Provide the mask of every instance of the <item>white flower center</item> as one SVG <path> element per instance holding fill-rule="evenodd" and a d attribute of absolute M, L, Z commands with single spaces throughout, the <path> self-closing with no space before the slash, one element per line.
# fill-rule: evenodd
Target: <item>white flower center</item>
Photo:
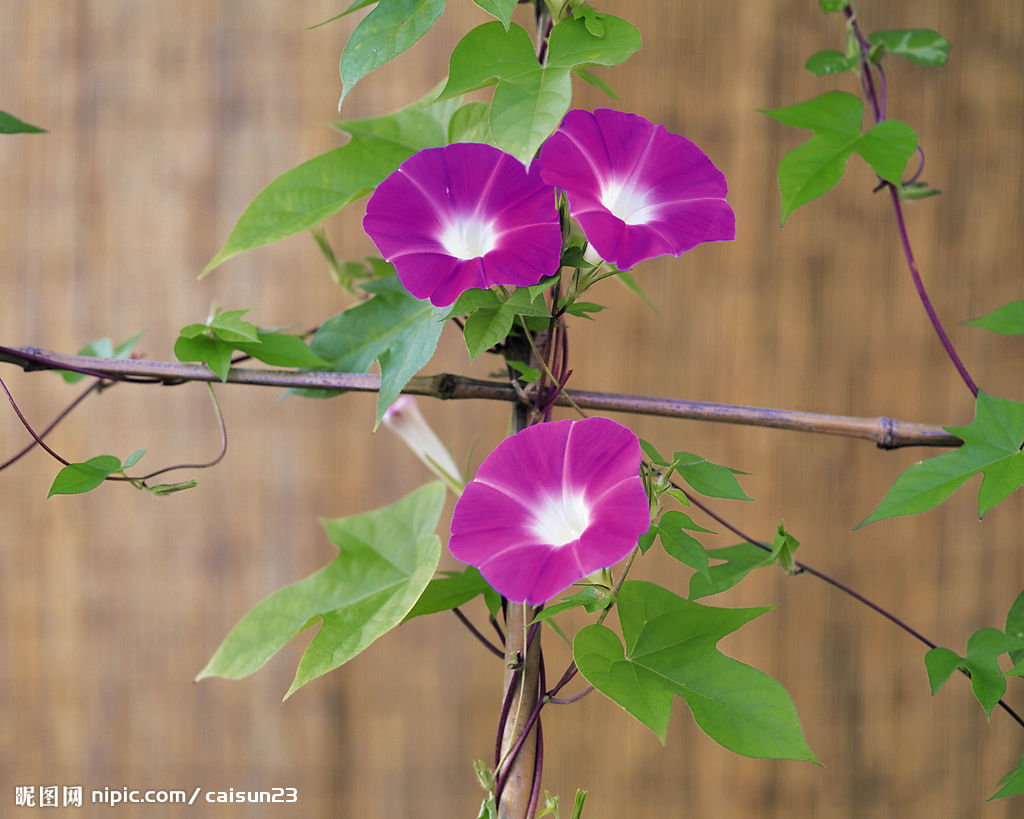
<path fill-rule="evenodd" d="M 440 238 L 441 243 L 449 254 L 457 258 L 467 260 L 482 256 L 494 249 L 497 242 L 497 236 L 492 223 L 471 217 L 458 217 L 446 227 Z"/>
<path fill-rule="evenodd" d="M 648 191 L 637 189 L 632 182 L 621 182 L 613 179 L 607 181 L 602 185 L 601 196 L 601 203 L 607 210 L 627 224 L 631 225 L 647 223 L 654 217 L 654 207 L 648 201 Z"/>
<path fill-rule="evenodd" d="M 567 493 L 560 496 L 549 497 L 542 502 L 540 508 L 536 510 L 531 530 L 542 542 L 557 546 L 562 546 L 578 539 L 590 524 L 590 510 L 582 494 Z"/>

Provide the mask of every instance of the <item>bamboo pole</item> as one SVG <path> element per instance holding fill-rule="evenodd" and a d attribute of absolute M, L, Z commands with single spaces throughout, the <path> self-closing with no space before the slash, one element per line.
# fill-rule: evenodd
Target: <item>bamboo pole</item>
<path fill-rule="evenodd" d="M 881 450 L 911 446 L 958 447 L 962 441 L 938 426 L 883 417 L 855 417 L 658 397 L 566 389 L 554 402 L 563 407 L 574 404 L 582 409 L 635 414 L 783 429 L 872 440 Z M 108 359 L 63 354 L 32 347 L 0 347 L 0 361 L 18 365 L 27 370 L 68 369 L 103 379 L 139 380 L 170 384 L 192 381 L 217 382 L 218 378 L 208 367 L 177 362 L 133 359 Z M 380 386 L 379 375 L 361 373 L 303 372 L 235 367 L 229 371 L 227 383 L 282 388 L 305 388 L 339 391 L 377 392 Z M 402 392 L 445 400 L 480 399 L 519 402 L 523 396 L 509 382 L 487 381 L 449 374 L 412 377 Z"/>

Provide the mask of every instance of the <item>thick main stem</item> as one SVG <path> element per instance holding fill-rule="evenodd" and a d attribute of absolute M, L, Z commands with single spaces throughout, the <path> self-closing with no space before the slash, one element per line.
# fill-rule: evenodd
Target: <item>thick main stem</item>
<path fill-rule="evenodd" d="M 520 604 L 509 602 L 507 606 L 505 633 L 505 660 L 504 688 L 506 692 L 515 686 L 510 706 L 502 728 L 497 776 L 503 786 L 497 795 L 499 819 L 530 819 L 533 792 L 538 778 L 537 764 L 537 734 L 530 719 L 537 705 L 539 698 L 541 655 L 539 629 L 534 629 L 534 638 L 530 641 L 528 625 L 534 616 L 533 608 L 524 603 Z M 513 409 L 512 420 L 513 432 L 519 432 L 527 426 L 529 416 L 528 407 L 518 403 Z M 507 768 L 507 775 L 501 775 Z M 529 358 L 528 348 L 525 357 Z"/>
<path fill-rule="evenodd" d="M 498 807 L 500 819 L 530 819 L 529 809 L 536 777 L 537 732 L 532 730 L 535 719 L 531 720 L 539 700 L 540 648 L 540 630 L 535 630 L 534 639 L 529 641 L 527 625 L 534 616 L 533 608 L 525 604 L 509 603 L 505 634 L 506 644 L 505 688 L 516 686 L 503 730 L 499 758 L 501 762 L 497 773 L 504 786 L 500 790 Z M 507 776 L 501 774 L 507 768 Z"/>

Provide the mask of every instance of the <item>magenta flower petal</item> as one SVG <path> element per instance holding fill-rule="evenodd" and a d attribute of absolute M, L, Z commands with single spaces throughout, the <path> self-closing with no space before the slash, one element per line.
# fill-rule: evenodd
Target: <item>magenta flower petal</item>
<path fill-rule="evenodd" d="M 423 150 L 408 159 L 380 184 L 368 202 L 363 227 L 385 259 L 393 264 L 404 287 L 417 298 L 428 298 L 436 306 L 450 305 L 467 289 L 499 285 L 530 286 L 558 270 L 561 248 L 561 236 L 554 189 L 542 181 L 536 166 L 528 171 L 517 159 L 489 145 L 459 143 L 448 146 Z"/>
<path fill-rule="evenodd" d="M 599 256 L 623 271 L 646 259 L 669 254 L 678 256 L 701 242 L 734 239 L 736 218 L 726 200 L 727 186 L 725 178 L 702 151 L 690 141 L 636 115 L 601 108 L 593 112 L 574 110 L 567 113 L 558 130 L 543 144 L 538 161 L 542 180 L 566 191 L 571 211 Z"/>
<path fill-rule="evenodd" d="M 608 419 L 593 417 L 574 422 L 567 420 L 536 425 L 504 440 L 485 460 L 455 506 L 448 549 L 456 559 L 478 568 L 491 585 L 509 600 L 539 605 L 576 582 L 627 557 L 650 522 L 649 502 L 639 475 L 641 452 L 637 436 L 627 428 Z"/>

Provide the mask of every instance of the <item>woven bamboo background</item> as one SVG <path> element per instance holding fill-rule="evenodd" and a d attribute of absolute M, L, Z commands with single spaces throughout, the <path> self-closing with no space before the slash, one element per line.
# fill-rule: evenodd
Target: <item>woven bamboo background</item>
<path fill-rule="evenodd" d="M 14 815 L 15 785 L 244 790 L 296 787 L 299 804 L 261 809 L 228 804 L 199 811 L 212 817 L 470 817 L 481 800 L 470 763 L 491 754 L 502 670 L 449 616 L 414 621 L 282 704 L 302 646 L 292 646 L 244 682 L 191 681 L 238 617 L 267 593 L 322 566 L 333 554 L 316 518 L 352 514 L 398 499 L 429 476 L 385 430 L 371 436 L 373 398 L 355 395 L 315 403 L 252 388 L 221 388 L 230 439 L 228 458 L 192 491 L 157 501 L 116 485 L 86 496 L 44 499 L 57 466 L 38 451 L 0 477 L 0 816 Z M 75 351 L 89 339 L 146 332 L 139 349 L 151 358 L 169 358 L 178 327 L 204 318 L 212 302 L 248 309 L 260 325 L 310 327 L 347 305 L 306 235 L 239 257 L 199 283 L 195 279 L 249 201 L 272 177 L 341 142 L 327 124 L 336 116 L 338 56 L 355 20 L 304 30 L 348 5 L 321 1 L 181 0 L 174 2 L 4 0 L 0 28 L 0 107 L 50 130 L 47 135 L 0 138 L 0 343 Z M 857 158 L 840 190 L 796 213 L 781 232 L 774 164 L 801 137 L 759 113 L 837 87 L 855 91 L 852 77 L 817 80 L 800 67 L 813 51 L 842 45 L 843 21 L 821 15 L 814 0 L 637 2 L 609 6 L 641 28 L 646 48 L 607 78 L 631 109 L 695 140 L 727 174 L 738 239 L 639 267 L 636 278 L 659 308 L 657 316 L 612 282 L 594 295 L 612 306 L 595 325 L 579 321 L 572 339 L 576 387 L 960 425 L 971 420 L 972 402 L 931 332 L 900 255 L 890 210 Z M 546 786 L 570 803 L 576 785 L 591 790 L 585 817 L 1009 817 L 1021 814 L 1020 802 L 983 803 L 1024 748 L 1021 730 L 997 710 L 988 724 L 962 678 L 930 697 L 921 646 L 870 611 L 811 579 L 766 572 L 721 599 L 722 604 L 778 606 L 721 647 L 780 679 L 792 693 L 821 766 L 737 758 L 705 738 L 678 702 L 665 747 L 620 709 L 595 695 L 546 717 Z M 636 431 L 665 450 L 684 449 L 752 473 L 743 483 L 757 503 L 718 505 L 741 528 L 768 537 L 781 518 L 802 543 L 799 557 L 859 589 L 940 643 L 958 649 L 976 628 L 1000 624 L 1024 581 L 1023 500 L 1018 493 L 978 522 L 972 484 L 935 512 L 851 531 L 905 467 L 928 452 L 880 452 L 867 442 L 691 422 L 631 419 Z M 955 43 L 948 67 L 936 70 L 888 60 L 890 114 L 914 126 L 928 155 L 924 177 L 945 193 L 908 209 L 909 230 L 938 311 L 979 383 L 988 392 L 1024 401 L 1023 343 L 957 324 L 1023 295 L 1024 8 L 1014 3 L 861 0 L 865 28 L 930 27 Z M 149 447 L 144 465 L 201 460 L 217 452 L 217 430 L 203 387 L 117 387 L 88 402 L 53 435 L 53 446 L 72 459 Z M 349 118 L 383 114 L 425 94 L 446 72 L 446 56 L 463 32 L 487 18 L 467 0 L 453 0 L 435 32 L 402 59 L 361 82 L 344 104 Z M 479 460 L 504 434 L 507 407 L 424 403 L 424 411 L 460 456 Z M 55 375 L 2 371 L 28 417 L 41 426 L 75 395 Z M 345 259 L 369 253 L 358 204 L 328 224 L 331 241 Z M 455 333 L 445 339 L 429 370 L 487 374 L 487 362 L 471 368 Z M 683 590 L 687 571 L 653 554 L 638 572 Z M 27 440 L 13 413 L 1 412 L 0 460 Z M 179 816 L 183 808 L 147 806 L 120 815 Z M 597 91 L 581 85 L 577 105 L 606 105 Z M 552 634 L 550 670 L 565 660 Z M 108 816 L 109 808 L 85 807 L 78 815 Z"/>

